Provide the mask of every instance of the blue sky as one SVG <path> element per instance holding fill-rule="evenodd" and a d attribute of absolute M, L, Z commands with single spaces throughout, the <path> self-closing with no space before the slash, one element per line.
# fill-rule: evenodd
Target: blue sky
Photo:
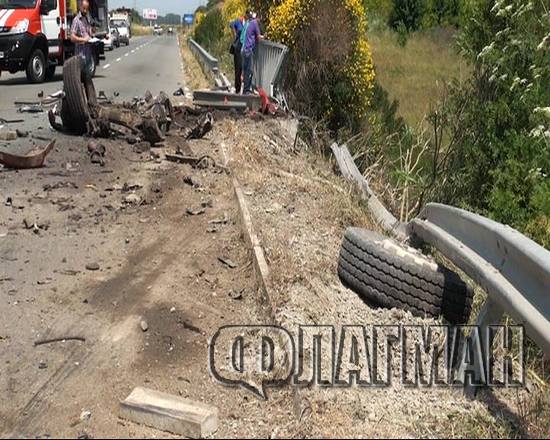
<path fill-rule="evenodd" d="M 108 0 L 109 8 L 111 9 L 124 6 L 127 7 L 136 7 L 137 10 L 141 12 L 144 8 L 151 8 L 156 9 L 160 15 L 164 15 L 167 13 L 174 13 L 182 15 L 182 14 L 194 12 L 199 5 L 205 5 L 208 0 Z"/>

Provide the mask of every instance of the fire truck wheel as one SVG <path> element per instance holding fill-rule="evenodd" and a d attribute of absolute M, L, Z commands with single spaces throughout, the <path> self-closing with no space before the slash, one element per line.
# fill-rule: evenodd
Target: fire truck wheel
<path fill-rule="evenodd" d="M 46 58 L 42 50 L 36 48 L 32 53 L 29 59 L 26 70 L 26 75 L 29 82 L 34 83 L 39 83 L 43 82 L 46 76 Z"/>
<path fill-rule="evenodd" d="M 70 131 L 76 134 L 83 134 L 87 132 L 87 123 L 90 117 L 87 95 L 87 91 L 93 89 L 93 84 L 89 88 L 88 82 L 92 83 L 82 71 L 82 61 L 80 57 L 74 56 L 65 62 L 63 69 L 63 89 L 66 97 L 62 100 L 61 117 L 63 121 L 63 125 Z M 94 96 L 91 100 L 96 100 Z"/>

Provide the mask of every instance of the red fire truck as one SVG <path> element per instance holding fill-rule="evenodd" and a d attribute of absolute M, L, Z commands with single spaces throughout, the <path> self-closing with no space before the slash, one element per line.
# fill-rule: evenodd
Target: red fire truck
<path fill-rule="evenodd" d="M 74 45 L 70 40 L 70 29 L 73 19 L 78 12 L 75 0 L 0 0 L 0 72 L 5 71 L 12 73 L 19 71 L 25 71 L 29 81 L 35 83 L 41 82 L 54 76 L 56 67 L 62 65 L 64 61 L 74 54 Z M 106 35 L 108 27 L 108 15 L 107 0 L 90 0 L 90 10 L 91 22 L 95 30 L 95 35 L 99 39 L 93 43 L 94 62 L 91 68 L 93 75 L 103 52 L 103 45 L 102 40 Z"/>

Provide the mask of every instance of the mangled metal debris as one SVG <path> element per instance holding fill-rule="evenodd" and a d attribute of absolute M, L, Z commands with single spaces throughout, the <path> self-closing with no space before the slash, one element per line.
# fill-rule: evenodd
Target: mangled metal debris
<path fill-rule="evenodd" d="M 0 163 L 4 165 L 5 167 L 13 169 L 26 169 L 39 168 L 43 166 L 45 158 L 55 146 L 55 140 L 53 140 L 45 147 L 34 148 L 24 155 L 16 155 L 4 152 L 0 152 Z"/>
<path fill-rule="evenodd" d="M 113 104 L 105 98 L 105 93 L 101 94 L 101 99 L 104 103 L 100 104 L 92 80 L 81 74 L 81 61 L 79 57 L 74 57 L 66 62 L 63 69 L 63 95 L 58 97 L 58 102 L 48 114 L 51 126 L 57 130 L 74 134 L 105 138 L 121 133 L 117 126 L 153 144 L 163 141 L 165 133 L 169 130 L 174 116 L 174 110 L 168 96 L 162 93 L 155 99 L 149 91 L 143 99 L 136 98 L 131 103 Z M 57 122 L 60 117 L 61 123 Z"/>
<path fill-rule="evenodd" d="M 106 148 L 104 145 L 92 140 L 88 144 L 88 152 L 90 157 L 91 163 L 95 164 L 99 164 L 101 166 L 105 165 L 105 159 Z"/>
<path fill-rule="evenodd" d="M 81 74 L 81 60 L 76 56 L 66 62 L 63 69 L 63 95 L 59 97 L 57 104 L 48 113 L 50 124 L 55 130 L 80 135 L 86 135 L 96 138 L 106 138 L 117 137 L 125 139 L 132 145 L 146 142 L 152 146 L 164 142 L 169 131 L 174 127 L 179 128 L 179 133 L 187 139 L 200 139 L 212 130 L 214 120 L 211 113 L 197 112 L 184 106 L 174 107 L 166 93 L 162 92 L 156 97 L 150 91 L 146 91 L 143 97 L 136 97 L 129 102 L 115 103 L 102 92 L 97 97 L 93 81 Z M 188 122 L 187 115 L 192 115 L 194 120 L 198 117 L 197 123 L 191 128 L 184 130 Z M 176 123 L 176 114 L 185 117 L 183 125 Z"/>
<path fill-rule="evenodd" d="M 214 121 L 213 117 L 211 113 L 207 113 L 198 120 L 196 126 L 192 129 L 190 131 L 186 136 L 186 140 L 195 139 L 200 139 L 202 138 L 211 131 L 213 127 Z"/>

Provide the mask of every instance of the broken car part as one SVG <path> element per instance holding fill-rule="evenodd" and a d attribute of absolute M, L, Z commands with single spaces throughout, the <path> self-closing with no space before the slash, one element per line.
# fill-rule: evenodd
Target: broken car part
<path fill-rule="evenodd" d="M 52 140 L 45 148 L 34 148 L 24 155 L 22 156 L 4 152 L 0 152 L 0 163 L 4 165 L 5 167 L 13 169 L 26 169 L 39 168 L 43 166 L 46 157 L 55 145 L 56 140 Z"/>

